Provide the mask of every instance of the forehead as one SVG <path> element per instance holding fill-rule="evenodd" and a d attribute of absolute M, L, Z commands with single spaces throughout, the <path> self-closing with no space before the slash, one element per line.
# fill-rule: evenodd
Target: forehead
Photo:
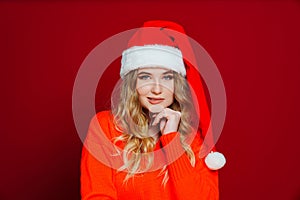
<path fill-rule="evenodd" d="M 146 67 L 144 68 L 140 68 L 138 69 L 138 73 L 142 73 L 143 72 L 153 74 L 162 74 L 169 73 L 173 73 L 173 71 L 172 70 L 161 67 Z"/>

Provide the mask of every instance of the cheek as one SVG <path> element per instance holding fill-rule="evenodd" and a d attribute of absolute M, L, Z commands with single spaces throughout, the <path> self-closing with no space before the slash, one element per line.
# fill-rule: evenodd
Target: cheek
<path fill-rule="evenodd" d="M 162 85 L 164 89 L 164 91 L 167 96 L 173 96 L 174 94 L 174 89 L 175 91 L 174 87 L 174 83 L 170 82 L 172 83 L 166 83 Z"/>
<path fill-rule="evenodd" d="M 175 91 L 174 86 L 173 84 L 170 84 L 166 86 L 165 91 L 165 95 L 167 96 L 164 96 L 168 99 L 168 103 L 173 103 L 174 97 L 174 89 Z"/>
<path fill-rule="evenodd" d="M 140 86 L 139 88 L 137 85 L 137 89 L 136 87 L 139 96 L 147 95 L 150 91 L 151 90 L 151 86 L 143 85 L 145 86 Z"/>
<path fill-rule="evenodd" d="M 174 98 L 174 93 L 170 91 L 166 94 L 166 95 L 169 102 L 173 102 Z"/>
<path fill-rule="evenodd" d="M 169 92 L 174 93 L 174 89 L 175 85 L 174 80 L 169 80 L 165 81 L 161 81 L 163 82 L 160 84 L 162 88 L 163 88 L 165 92 Z"/>

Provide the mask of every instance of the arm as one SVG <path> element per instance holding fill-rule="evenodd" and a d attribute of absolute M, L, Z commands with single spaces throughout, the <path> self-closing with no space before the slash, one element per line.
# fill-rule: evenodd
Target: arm
<path fill-rule="evenodd" d="M 101 128 L 100 128 L 98 119 L 95 116 L 91 121 L 86 139 L 82 150 L 81 167 L 81 194 L 82 200 L 113 200 L 117 199 L 117 194 L 113 179 L 114 175 L 114 171 L 108 164 L 111 160 L 111 152 L 107 149 L 102 141 L 104 141 L 106 136 L 102 134 L 107 134 L 109 131 L 108 126 L 105 122 L 105 117 L 102 121 Z"/>
<path fill-rule="evenodd" d="M 115 189 L 113 181 L 113 170 L 100 162 L 88 151 L 86 147 L 83 147 L 82 153 L 81 166 L 81 194 L 82 200 L 112 200 L 117 199 L 116 189 Z"/>
<path fill-rule="evenodd" d="M 217 171 L 212 171 L 207 168 L 203 160 L 199 158 L 198 154 L 201 146 L 201 138 L 198 132 L 191 145 L 191 147 L 195 155 L 196 162 L 194 168 L 190 163 L 190 161 L 184 150 L 181 145 L 180 140 L 179 133 L 174 132 L 161 136 L 161 142 L 165 149 L 166 157 L 169 162 L 175 157 L 179 157 L 175 161 L 168 165 L 169 179 L 174 186 L 177 198 L 180 199 L 216 200 L 219 199 L 218 186 L 218 175 Z"/>

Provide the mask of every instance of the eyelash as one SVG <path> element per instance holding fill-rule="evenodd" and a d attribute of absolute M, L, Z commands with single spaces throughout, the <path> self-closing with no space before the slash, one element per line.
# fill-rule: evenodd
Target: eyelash
<path fill-rule="evenodd" d="M 142 80 L 146 80 L 150 78 L 150 76 L 148 75 L 144 75 L 137 77 Z"/>
<path fill-rule="evenodd" d="M 151 78 L 149 75 L 141 75 L 143 76 L 138 76 L 139 79 L 143 80 L 147 80 Z M 164 78 L 162 79 L 167 80 L 172 80 L 173 79 L 173 75 L 166 75 L 162 77 Z"/>
<path fill-rule="evenodd" d="M 165 80 L 172 80 L 173 78 L 173 76 L 171 75 L 167 75 L 163 77 Z"/>

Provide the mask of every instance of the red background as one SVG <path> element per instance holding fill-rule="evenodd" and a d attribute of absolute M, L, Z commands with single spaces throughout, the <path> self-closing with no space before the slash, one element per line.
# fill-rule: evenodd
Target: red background
<path fill-rule="evenodd" d="M 184 26 L 188 35 L 198 41 L 209 53 L 217 65 L 223 78 L 227 94 L 227 116 L 223 132 L 216 147 L 227 157 L 227 164 L 220 172 L 220 200 L 287 199 L 300 199 L 299 124 L 298 120 L 300 99 L 298 83 L 300 68 L 300 5 L 299 1 L 269 1 L 241 2 L 205 1 L 201 2 L 191 1 L 166 1 L 162 4 L 158 1 L 140 2 L 136 1 L 116 2 L 51 1 L 43 3 L 32 1 L 0 2 L 0 39 L 1 71 L 0 75 L 1 103 L 1 130 L 0 199 L 80 199 L 79 188 L 79 163 L 82 144 L 76 132 L 72 117 L 72 89 L 76 74 L 83 60 L 92 49 L 102 41 L 116 33 L 141 26 L 144 21 L 152 19 L 163 19 L 176 21 Z M 101 105 L 109 100 L 109 86 L 102 99 L 97 102 Z M 118 79 L 118 73 L 108 73 L 114 80 Z"/>

